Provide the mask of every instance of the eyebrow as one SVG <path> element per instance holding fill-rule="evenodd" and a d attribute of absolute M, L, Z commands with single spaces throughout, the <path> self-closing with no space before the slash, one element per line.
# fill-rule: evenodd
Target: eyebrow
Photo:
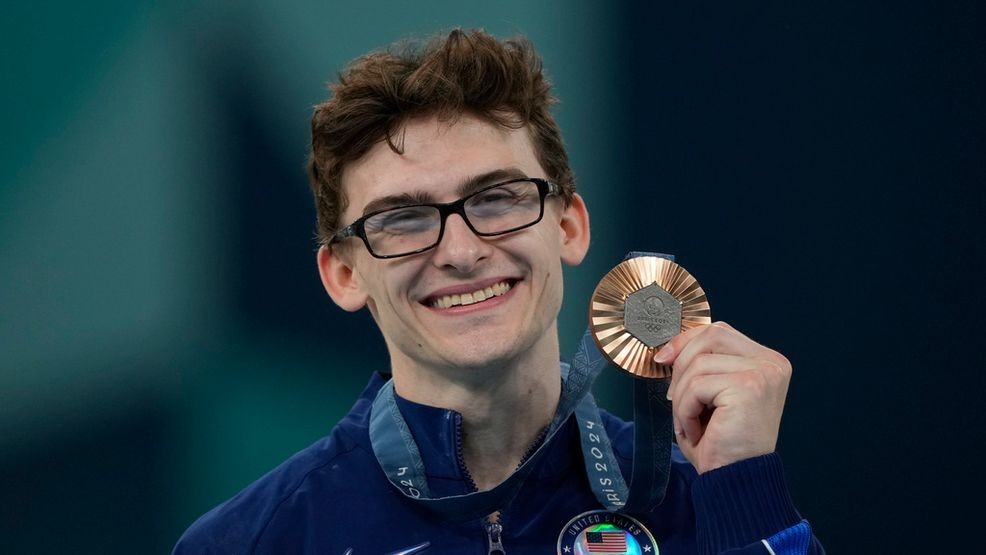
<path fill-rule="evenodd" d="M 459 184 L 456 191 L 460 198 L 466 196 L 483 188 L 501 181 L 528 177 L 526 173 L 517 168 L 502 168 L 471 177 Z M 364 216 L 371 213 L 390 208 L 420 204 L 436 203 L 435 198 L 432 193 L 420 190 L 393 195 L 389 195 L 372 200 L 364 208 L 362 214 Z"/>

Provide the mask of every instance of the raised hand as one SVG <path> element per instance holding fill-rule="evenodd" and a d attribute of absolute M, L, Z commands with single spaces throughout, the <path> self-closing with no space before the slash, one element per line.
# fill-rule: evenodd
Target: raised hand
<path fill-rule="evenodd" d="M 655 356 L 656 362 L 673 365 L 672 381 L 667 396 L 672 400 L 675 433 L 682 452 L 700 473 L 745 459 L 773 452 L 776 447 L 779 427 L 792 370 L 790 362 L 783 355 L 748 338 L 723 321 L 684 331 L 667 343 Z"/>

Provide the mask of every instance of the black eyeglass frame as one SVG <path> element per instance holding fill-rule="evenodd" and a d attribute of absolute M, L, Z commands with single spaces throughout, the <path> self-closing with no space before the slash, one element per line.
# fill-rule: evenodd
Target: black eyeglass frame
<path fill-rule="evenodd" d="M 455 201 L 447 203 L 426 203 L 392 207 L 372 212 L 361 217 L 352 223 L 337 231 L 330 240 L 330 244 L 352 237 L 357 237 L 361 239 L 372 257 L 383 259 L 397 258 L 421 253 L 430 250 L 439 244 L 443 238 L 446 221 L 449 215 L 458 214 L 474 234 L 481 237 L 488 237 L 501 235 L 521 230 L 539 223 L 543 219 L 545 203 L 545 199 L 549 196 L 561 194 L 562 190 L 560 186 L 552 182 L 539 178 L 524 177 L 512 179 L 496 183 L 478 190 Z M 379 255 L 374 252 L 366 235 L 364 224 L 368 219 L 381 213 L 397 209 L 410 208 L 416 207 L 434 207 L 439 211 L 440 219 L 440 226 L 438 236 L 433 244 L 410 252 L 390 255 Z M 465 203 L 475 196 L 497 187 L 524 181 L 535 183 L 538 189 L 540 209 L 537 218 L 529 223 L 505 230 L 491 233 L 484 233 L 477 230 L 470 221 L 465 211 Z"/>

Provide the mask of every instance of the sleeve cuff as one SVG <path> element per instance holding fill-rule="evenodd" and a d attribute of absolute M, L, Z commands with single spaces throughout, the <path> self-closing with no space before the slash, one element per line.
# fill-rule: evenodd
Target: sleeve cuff
<path fill-rule="evenodd" d="M 771 537 L 780 531 L 798 524 L 802 520 L 789 495 L 779 454 L 774 453 L 734 463 L 699 475 L 691 486 L 696 518 L 696 530 L 700 553 L 716 553 L 744 546 Z"/>
<path fill-rule="evenodd" d="M 812 535 L 810 527 L 807 521 L 803 520 L 798 524 L 783 530 L 767 539 L 762 540 L 771 555 L 804 555 L 808 553 Z"/>

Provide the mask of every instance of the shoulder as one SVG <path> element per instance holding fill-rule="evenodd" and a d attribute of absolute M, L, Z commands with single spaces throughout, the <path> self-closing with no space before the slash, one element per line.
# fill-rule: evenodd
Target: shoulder
<path fill-rule="evenodd" d="M 250 552 L 263 534 L 271 521 L 279 512 L 298 510 L 299 505 L 294 501 L 313 487 L 320 489 L 342 487 L 352 482 L 351 469 L 363 466 L 357 461 L 366 456 L 360 445 L 337 426 L 331 434 L 296 454 L 227 501 L 214 508 L 195 521 L 183 535 L 175 548 L 175 553 Z"/>
<path fill-rule="evenodd" d="M 347 417 L 334 427 L 329 435 L 300 451 L 234 496 L 197 519 L 182 536 L 173 553 L 250 553 L 266 534 L 287 532 L 271 529 L 282 527 L 285 522 L 305 522 L 318 509 L 317 504 L 327 498 L 350 495 L 358 487 L 360 496 L 381 482 L 379 467 L 374 462 L 366 428 L 368 401 L 361 397 Z"/>

